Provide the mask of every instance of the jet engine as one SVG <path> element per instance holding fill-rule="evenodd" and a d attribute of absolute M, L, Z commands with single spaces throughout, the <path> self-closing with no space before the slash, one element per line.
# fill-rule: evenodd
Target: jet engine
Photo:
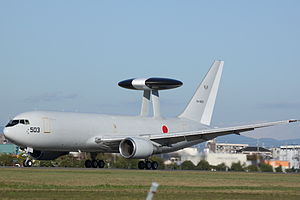
<path fill-rule="evenodd" d="M 123 140 L 121 142 L 119 146 L 119 151 L 122 156 L 126 158 L 146 158 L 150 156 L 154 153 L 155 149 L 155 148 L 152 142 L 149 140 L 142 138 L 135 138 L 131 137 L 133 138 L 126 138 Z"/>
<path fill-rule="evenodd" d="M 37 160 L 53 160 L 61 156 L 68 154 L 70 152 L 64 152 L 48 151 L 43 151 L 33 150 L 33 152 L 28 154 L 30 155 L 30 156 Z"/>

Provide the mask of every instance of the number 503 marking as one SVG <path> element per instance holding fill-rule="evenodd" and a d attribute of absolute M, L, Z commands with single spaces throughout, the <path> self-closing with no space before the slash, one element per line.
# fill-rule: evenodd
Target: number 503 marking
<path fill-rule="evenodd" d="M 30 127 L 30 133 L 40 133 L 40 127 Z"/>

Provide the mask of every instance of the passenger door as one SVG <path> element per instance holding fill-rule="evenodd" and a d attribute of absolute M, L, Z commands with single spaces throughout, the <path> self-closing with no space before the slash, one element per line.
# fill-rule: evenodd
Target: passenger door
<path fill-rule="evenodd" d="M 48 118 L 43 118 L 43 127 L 44 133 L 51 133 L 51 120 Z"/>

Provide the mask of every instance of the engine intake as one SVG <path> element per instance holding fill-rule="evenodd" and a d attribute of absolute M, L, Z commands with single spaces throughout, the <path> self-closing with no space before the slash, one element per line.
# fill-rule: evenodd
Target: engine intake
<path fill-rule="evenodd" d="M 153 155 L 155 148 L 151 141 L 143 138 L 124 138 L 126 139 L 122 140 L 119 146 L 119 151 L 122 156 L 126 158 L 146 158 L 152 155 Z"/>

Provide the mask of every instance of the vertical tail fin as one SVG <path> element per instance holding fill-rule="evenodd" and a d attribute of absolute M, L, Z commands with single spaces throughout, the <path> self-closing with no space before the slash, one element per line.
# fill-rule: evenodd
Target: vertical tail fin
<path fill-rule="evenodd" d="M 183 112 L 179 116 L 180 118 L 184 118 L 192 120 L 197 121 L 205 125 L 210 125 L 211 120 L 216 99 L 220 81 L 222 73 L 224 62 L 225 61 L 215 61 L 208 72 L 203 80 L 197 89 L 194 95 L 189 103 Z"/>

